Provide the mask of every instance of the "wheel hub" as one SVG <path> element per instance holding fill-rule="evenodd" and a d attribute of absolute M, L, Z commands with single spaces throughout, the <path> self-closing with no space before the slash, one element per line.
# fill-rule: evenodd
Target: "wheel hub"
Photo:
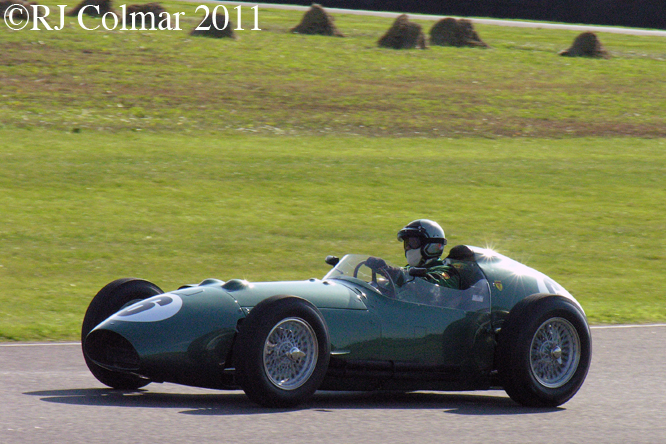
<path fill-rule="evenodd" d="M 302 358 L 306 357 L 306 354 L 297 347 L 293 346 L 286 355 L 291 361 L 298 363 Z"/>
<path fill-rule="evenodd" d="M 543 360 L 550 360 L 552 364 L 556 363 L 558 364 L 562 364 L 562 348 L 555 343 L 551 342 L 547 342 L 542 345 L 539 351 L 539 354 Z"/>
<path fill-rule="evenodd" d="M 311 326 L 303 320 L 298 318 L 287 318 L 276 325 L 269 334 L 265 342 L 263 359 L 266 375 L 272 384 L 281 389 L 288 390 L 294 390 L 305 384 L 314 371 L 318 357 L 317 337 Z"/>
<path fill-rule="evenodd" d="M 558 361 L 558 363 L 562 364 L 561 358 L 562 354 L 562 350 L 559 346 L 555 346 L 551 351 L 551 353 L 550 354 L 552 359 Z"/>

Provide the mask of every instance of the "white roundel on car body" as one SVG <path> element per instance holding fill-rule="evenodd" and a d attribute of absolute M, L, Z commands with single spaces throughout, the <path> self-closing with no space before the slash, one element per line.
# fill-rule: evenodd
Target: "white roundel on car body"
<path fill-rule="evenodd" d="M 155 322 L 167 319 L 175 315 L 179 311 L 182 306 L 182 299 L 177 294 L 165 293 L 140 301 L 125 308 L 113 315 L 112 319 L 128 322 Z"/>

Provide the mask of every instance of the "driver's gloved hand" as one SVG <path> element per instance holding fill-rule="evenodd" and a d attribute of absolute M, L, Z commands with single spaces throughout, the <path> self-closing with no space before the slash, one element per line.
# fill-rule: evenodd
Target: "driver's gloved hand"
<path fill-rule="evenodd" d="M 374 271 L 378 272 L 383 275 L 390 278 L 391 280 L 395 281 L 398 275 L 400 275 L 400 269 L 395 267 L 389 266 L 383 259 L 375 257 L 369 257 L 366 261 L 366 266 Z"/>
<path fill-rule="evenodd" d="M 366 261 L 366 266 L 371 269 L 375 271 L 379 271 L 380 270 L 389 268 L 387 264 L 383 259 L 375 257 L 369 257 Z"/>

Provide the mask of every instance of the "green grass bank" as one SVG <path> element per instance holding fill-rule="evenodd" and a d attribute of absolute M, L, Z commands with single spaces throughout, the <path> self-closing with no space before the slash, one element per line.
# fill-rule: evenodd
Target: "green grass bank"
<path fill-rule="evenodd" d="M 246 29 L 233 41 L 189 37 L 202 15 L 192 3 L 163 2 L 170 13 L 185 12 L 181 31 L 85 31 L 71 18 L 60 32 L 9 31 L 0 24 L 0 251 L 0 340 L 76 340 L 88 300 L 107 282 L 126 275 L 147 278 L 167 290 L 206 278 L 262 280 L 305 279 L 326 274 L 326 254 L 371 253 L 401 264 L 401 247 L 394 235 L 406 223 L 421 216 L 440 221 L 452 245 L 460 243 L 491 247 L 553 277 L 581 301 L 592 323 L 666 322 L 666 182 L 666 100 L 666 38 L 598 34 L 613 58 L 600 60 L 562 58 L 556 52 L 569 46 L 577 32 L 480 26 L 475 27 L 490 49 L 432 47 L 426 50 L 397 51 L 377 48 L 376 41 L 391 24 L 391 19 L 336 15 L 336 23 L 346 38 L 290 35 L 303 13 L 260 10 L 260 31 L 250 31 L 252 14 L 244 9 Z M 84 19 L 90 28 L 101 23 L 98 19 Z M 420 22 L 428 31 L 433 22 Z"/>
<path fill-rule="evenodd" d="M 0 199 L 3 215 L 0 225 L 0 278 L 6 290 L 0 295 L 0 335 L 4 340 L 75 339 L 88 301 L 104 284 L 118 277 L 144 277 L 167 289 L 208 278 L 262 280 L 304 279 L 323 276 L 329 268 L 322 261 L 327 254 L 369 253 L 402 263 L 401 245 L 395 238 L 397 230 L 417 216 L 440 220 L 452 245 L 460 243 L 492 247 L 555 278 L 581 300 L 592 323 L 665 321 L 666 256 L 663 241 L 666 192 L 663 186 L 665 141 L 644 139 L 435 139 L 359 137 L 268 137 L 244 134 L 231 137 L 119 133 L 115 135 L 58 133 L 50 131 L 2 130 Z"/>

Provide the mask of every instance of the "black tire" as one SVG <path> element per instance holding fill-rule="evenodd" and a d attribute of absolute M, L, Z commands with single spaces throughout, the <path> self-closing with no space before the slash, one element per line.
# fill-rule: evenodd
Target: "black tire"
<path fill-rule="evenodd" d="M 515 305 L 504 322 L 498 338 L 497 361 L 498 376 L 504 389 L 513 400 L 526 406 L 545 407 L 555 407 L 564 403 L 576 394 L 586 378 L 591 360 L 591 335 L 585 316 L 574 302 L 564 296 L 544 294 L 535 294 L 524 299 Z"/>
<path fill-rule="evenodd" d="M 145 299 L 164 293 L 159 287 L 145 280 L 132 278 L 122 278 L 109 283 L 98 292 L 89 305 L 84 318 L 81 331 L 81 342 L 85 361 L 90 371 L 101 383 L 116 389 L 136 389 L 147 385 L 151 381 L 134 375 L 116 372 L 103 368 L 98 365 L 88 357 L 85 351 L 85 341 L 88 333 L 100 323 L 129 303 Z"/>
<path fill-rule="evenodd" d="M 313 304 L 301 298 L 290 296 L 274 296 L 257 304 L 241 324 L 233 350 L 236 373 L 236 381 L 252 401 L 267 407 L 293 407 L 309 399 L 320 386 L 326 373 L 330 357 L 330 343 L 328 329 L 320 312 Z M 274 351 L 265 352 L 272 343 Z"/>

